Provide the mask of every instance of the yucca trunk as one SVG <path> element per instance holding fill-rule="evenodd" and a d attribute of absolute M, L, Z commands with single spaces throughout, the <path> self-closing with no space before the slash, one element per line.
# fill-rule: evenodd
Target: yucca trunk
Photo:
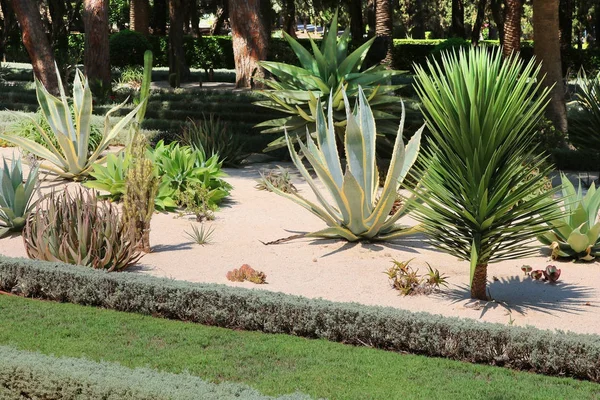
<path fill-rule="evenodd" d="M 487 300 L 487 264 L 478 264 L 475 269 L 473 277 L 471 284 L 471 299 Z"/>

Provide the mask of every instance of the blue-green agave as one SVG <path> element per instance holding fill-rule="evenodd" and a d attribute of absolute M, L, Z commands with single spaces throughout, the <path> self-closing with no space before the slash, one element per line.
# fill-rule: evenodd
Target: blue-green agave
<path fill-rule="evenodd" d="M 37 201 L 33 201 L 33 195 L 38 183 L 38 167 L 31 168 L 26 180 L 23 180 L 23 172 L 21 160 L 12 158 L 10 168 L 3 157 L 3 167 L 0 173 L 0 238 L 11 232 L 19 232 L 24 228 L 27 216 L 35 205 Z"/>
<path fill-rule="evenodd" d="M 573 184 L 564 174 L 560 176 L 562 181 L 563 207 L 565 212 L 563 217 L 549 222 L 551 229 L 545 234 L 538 236 L 539 241 L 551 247 L 553 259 L 562 258 L 575 258 L 586 261 L 591 261 L 600 255 L 600 222 L 598 222 L 598 213 L 600 209 L 600 192 L 593 183 L 584 196 L 580 183 L 576 191 Z"/>
<path fill-rule="evenodd" d="M 402 134 L 404 121 L 404 109 L 394 147 L 390 166 L 383 188 L 379 192 L 379 177 L 376 161 L 376 122 L 364 91 L 359 87 L 357 106 L 351 111 L 347 97 L 345 100 L 347 121 L 344 142 L 346 168 L 344 172 L 336 140 L 333 113 L 333 95 L 329 99 L 328 114 L 327 121 L 321 104 L 317 107 L 316 129 L 316 141 L 307 133 L 306 144 L 299 140 L 299 144 L 302 154 L 310 164 L 320 181 L 326 188 L 335 204 L 330 204 L 303 163 L 293 144 L 290 134 L 286 132 L 286 139 L 292 160 L 317 197 L 319 204 L 315 204 L 297 193 L 286 193 L 267 183 L 272 191 L 295 202 L 321 219 L 327 224 L 327 228 L 306 235 L 312 237 L 343 238 L 349 241 L 368 240 L 388 240 L 414 232 L 419 228 L 407 228 L 396 224 L 399 218 L 405 215 L 410 202 L 407 202 L 391 216 L 389 215 L 397 196 L 398 189 L 418 155 L 423 127 L 420 128 L 405 147 L 403 143 Z"/>

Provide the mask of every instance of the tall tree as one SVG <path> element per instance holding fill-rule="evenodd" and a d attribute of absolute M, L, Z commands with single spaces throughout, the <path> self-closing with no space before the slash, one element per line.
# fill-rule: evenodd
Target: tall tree
<path fill-rule="evenodd" d="M 451 36 L 455 37 L 464 38 L 465 36 L 464 11 L 464 5 L 463 0 L 452 0 L 451 31 Z"/>
<path fill-rule="evenodd" d="M 383 63 L 389 65 L 392 63 L 393 55 L 393 25 L 391 0 L 375 0 L 375 5 L 376 21 L 375 32 L 381 47 L 385 48 L 385 56 Z"/>
<path fill-rule="evenodd" d="M 149 5 L 148 0 L 130 0 L 130 29 L 143 34 L 144 35 L 149 35 L 149 25 L 150 9 Z"/>
<path fill-rule="evenodd" d="M 552 87 L 550 104 L 547 109 L 547 116 L 553 123 L 555 128 L 565 133 L 567 132 L 567 123 L 564 88 L 561 61 L 559 30 L 559 0 L 533 0 L 534 52 L 537 60 L 541 61 L 541 73 L 545 76 L 544 81 L 544 85 L 548 87 Z"/>
<path fill-rule="evenodd" d="M 167 18 L 168 12 L 167 0 L 154 0 L 154 3 L 151 23 L 153 34 L 158 35 L 166 35 Z"/>
<path fill-rule="evenodd" d="M 296 11 L 295 0 L 283 0 L 283 7 L 282 11 L 283 21 L 283 30 L 287 33 L 293 37 L 296 37 L 296 31 L 297 27 L 296 20 Z"/>
<path fill-rule="evenodd" d="M 560 0 L 559 17 L 561 51 L 563 56 L 568 56 L 572 45 L 573 39 L 573 0 Z M 565 59 L 562 59 L 563 74 L 566 74 L 567 64 Z M 600 8 L 597 5 L 596 8 Z"/>
<path fill-rule="evenodd" d="M 11 0 L 12 7 L 15 13 L 21 29 L 23 43 L 30 57 L 33 69 L 35 75 L 51 93 L 58 94 L 58 79 L 56 73 L 54 56 L 48 38 L 44 29 L 38 6 L 38 2 L 31 0 Z"/>
<path fill-rule="evenodd" d="M 504 35 L 504 23 L 503 4 L 503 0 L 490 0 L 490 7 L 493 19 L 496 26 L 498 32 L 498 36 L 500 40 L 500 44 L 503 45 Z"/>
<path fill-rule="evenodd" d="M 83 14 L 85 33 L 84 68 L 91 87 L 95 95 L 100 96 L 104 96 L 111 92 L 111 78 L 109 48 L 109 0 L 84 0 L 84 10 Z"/>
<path fill-rule="evenodd" d="M 354 41 L 362 41 L 364 30 L 363 20 L 362 13 L 362 0 L 350 0 L 349 7 L 351 36 Z"/>
<path fill-rule="evenodd" d="M 477 12 L 475 22 L 474 21 L 471 37 L 471 42 L 476 45 L 479 41 L 481 33 L 481 29 L 485 18 L 485 14 L 486 10 L 487 0 L 477 0 Z"/>
<path fill-rule="evenodd" d="M 228 0 L 219 0 L 217 3 L 216 13 L 216 17 L 211 27 L 210 34 L 215 35 L 221 34 L 226 20 L 229 16 L 228 7 Z M 295 2 L 292 0 L 287 0 L 293 3 Z"/>
<path fill-rule="evenodd" d="M 184 10 L 182 0 L 169 0 L 169 16 L 170 20 L 169 31 L 169 74 L 176 74 L 178 82 L 185 81 L 189 78 L 190 72 L 185 60 L 185 52 L 183 47 L 184 31 Z"/>
<path fill-rule="evenodd" d="M 258 62 L 262 60 L 266 60 L 268 48 L 268 38 L 261 14 L 261 0 L 229 0 L 229 10 L 232 33 L 232 38 L 236 72 L 236 88 L 262 87 L 262 84 L 255 79 L 264 77 L 264 70 L 259 66 Z"/>
<path fill-rule="evenodd" d="M 521 0 L 505 0 L 504 20 L 503 56 L 508 57 L 511 53 L 520 51 L 521 32 L 522 5 Z"/>

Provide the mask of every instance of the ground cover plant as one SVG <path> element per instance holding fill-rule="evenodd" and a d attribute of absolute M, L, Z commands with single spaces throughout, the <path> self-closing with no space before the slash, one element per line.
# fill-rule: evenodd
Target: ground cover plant
<path fill-rule="evenodd" d="M 600 396 L 600 385 L 566 378 L 558 378 L 442 359 L 394 353 L 363 347 L 356 347 L 320 340 L 312 340 L 284 335 L 272 335 L 211 327 L 74 305 L 38 301 L 0 295 L 0 310 L 4 320 L 0 327 L 0 344 L 56 356 L 84 357 L 90 360 L 116 362 L 128 367 L 146 367 L 173 373 L 186 371 L 205 380 L 217 382 L 229 381 L 245 383 L 267 395 L 278 395 L 300 391 L 317 398 L 346 399 L 372 399 L 397 398 L 399 386 L 403 397 L 414 399 L 453 399 L 476 398 L 547 399 L 551 398 L 590 399 Z"/>
<path fill-rule="evenodd" d="M 316 185 L 295 148 L 290 134 L 286 132 L 286 139 L 292 160 L 317 197 L 320 205 L 315 204 L 296 193 L 287 193 L 264 181 L 270 190 L 293 201 L 312 213 L 325 222 L 329 227 L 306 235 L 312 237 L 343 238 L 349 241 L 368 240 L 387 240 L 412 233 L 414 229 L 400 226 L 395 223 L 408 211 L 408 202 L 399 207 L 394 215 L 389 216 L 391 209 L 394 207 L 399 187 L 418 156 L 422 128 L 417 131 L 405 148 L 403 141 L 404 109 L 396 138 L 390 166 L 381 193 L 379 193 L 379 175 L 376 163 L 376 141 L 377 129 L 374 116 L 369 105 L 365 92 L 359 86 L 358 98 L 354 111 L 351 112 L 349 98 L 345 97 L 345 106 L 347 122 L 345 126 L 344 145 L 347 163 L 345 173 L 342 168 L 342 161 L 339 153 L 334 118 L 333 96 L 330 96 L 327 121 L 319 99 L 316 109 L 316 143 L 310 134 L 306 134 L 306 144 L 299 140 L 301 152 L 336 203 L 331 204 Z"/>
<path fill-rule="evenodd" d="M 551 255 L 553 259 L 568 258 L 586 261 L 593 261 L 600 253 L 600 222 L 598 222 L 598 214 L 600 210 L 600 191 L 592 183 L 584 196 L 580 181 L 577 191 L 573 184 L 563 173 L 561 177 L 562 189 L 562 207 L 556 207 L 565 211 L 562 218 L 549 221 L 549 230 L 537 237 L 541 243 L 548 246 L 552 251 Z"/>
<path fill-rule="evenodd" d="M 422 222 L 431 244 L 459 258 L 470 261 L 471 298 L 487 300 L 487 266 L 490 262 L 517 258 L 538 252 L 539 248 L 527 246 L 526 242 L 547 230 L 545 223 L 560 216 L 551 198 L 557 189 L 545 191 L 545 177 L 549 170 L 543 167 L 544 157 L 538 153 L 531 132 L 543 113 L 547 100 L 548 89 L 540 90 L 539 67 L 532 61 L 526 64 L 514 55 L 504 60 L 500 51 L 481 48 L 473 48 L 443 54 L 441 64 L 429 62 L 427 69 L 415 67 L 417 72 L 416 89 L 421 101 L 426 122 L 431 134 L 422 164 L 423 177 L 417 189 L 421 202 L 416 204 L 416 217 Z"/>

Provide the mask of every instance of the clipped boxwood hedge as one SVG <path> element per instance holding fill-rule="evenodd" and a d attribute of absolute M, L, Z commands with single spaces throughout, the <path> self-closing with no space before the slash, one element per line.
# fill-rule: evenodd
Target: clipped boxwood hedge
<path fill-rule="evenodd" d="M 199 399 L 208 400 L 246 399 L 255 400 L 273 399 L 273 397 L 265 396 L 249 386 L 236 383 L 210 383 L 192 375 L 166 373 L 144 368 L 129 369 L 116 363 L 96 362 L 75 358 L 58 358 L 41 354 L 18 350 L 10 347 L 0 346 L 0 398 L 2 399 L 87 400 L 97 399 L 108 400 L 191 400 Z M 309 396 L 301 394 L 292 394 L 276 398 L 284 400 L 307 400 Z"/>
<path fill-rule="evenodd" d="M 270 333 L 282 333 L 386 349 L 522 369 L 551 375 L 568 376 L 600 382 L 600 336 L 546 331 L 530 327 L 513 327 L 389 308 L 317 300 L 260 290 L 251 290 L 214 284 L 199 284 L 132 273 L 108 273 L 75 266 L 0 256 L 0 289 L 26 296 L 100 307 L 235 329 L 255 330 Z"/>

